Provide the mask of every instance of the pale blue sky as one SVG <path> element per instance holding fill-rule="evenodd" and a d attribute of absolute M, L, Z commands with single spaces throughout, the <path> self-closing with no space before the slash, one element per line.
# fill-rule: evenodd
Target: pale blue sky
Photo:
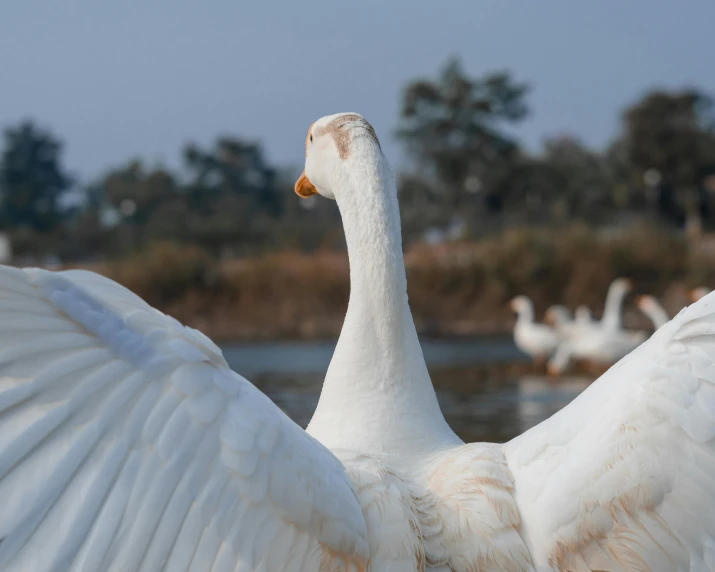
<path fill-rule="evenodd" d="M 136 155 L 175 166 L 182 146 L 190 139 L 207 145 L 220 133 L 234 134 L 262 139 L 270 159 L 279 164 L 300 165 L 305 129 L 316 117 L 340 111 L 359 111 L 373 123 L 392 161 L 398 158 L 398 147 L 392 138 L 402 86 L 412 78 L 433 75 L 451 53 L 460 55 L 469 73 L 477 74 L 506 67 L 534 87 L 530 99 L 534 115 L 517 130 L 522 140 L 533 149 L 548 134 L 570 132 L 597 146 L 614 136 L 619 110 L 651 86 L 699 85 L 715 94 L 715 1 L 711 0 L 538 0 L 434 0 L 338 2 L 334 0 L 271 2 L 152 0 L 42 0 L 19 0 L 0 4 L 0 127 L 30 116 L 52 129 L 65 140 L 67 164 L 85 180 Z"/>

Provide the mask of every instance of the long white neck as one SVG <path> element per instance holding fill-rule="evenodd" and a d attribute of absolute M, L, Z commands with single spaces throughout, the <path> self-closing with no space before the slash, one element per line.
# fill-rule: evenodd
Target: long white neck
<path fill-rule="evenodd" d="M 344 447 L 399 455 L 434 450 L 459 441 L 443 418 L 424 360 L 408 304 L 400 227 L 399 210 L 393 176 L 378 149 L 370 156 L 366 153 L 335 175 L 336 197 L 343 220 L 350 262 L 350 297 L 346 318 L 325 379 L 318 406 L 307 431 L 329 447 Z"/>
<path fill-rule="evenodd" d="M 517 314 L 517 319 L 518 323 L 526 324 L 527 323 L 534 323 L 534 312 L 533 303 L 528 299 L 524 298 L 522 303 L 519 308 Z"/>
<path fill-rule="evenodd" d="M 641 306 L 642 310 L 651 321 L 656 329 L 661 327 L 671 320 L 665 310 L 655 298 L 649 297 L 647 304 Z"/>
<path fill-rule="evenodd" d="M 602 321 L 602 326 L 613 329 L 621 329 L 621 312 L 623 300 L 627 292 L 622 286 L 616 284 L 610 287 L 606 299 Z"/>

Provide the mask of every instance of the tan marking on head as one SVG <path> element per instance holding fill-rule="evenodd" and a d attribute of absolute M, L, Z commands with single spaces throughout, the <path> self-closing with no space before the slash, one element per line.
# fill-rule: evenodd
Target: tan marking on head
<path fill-rule="evenodd" d="M 327 133 L 333 137 L 341 159 L 346 159 L 350 153 L 350 139 L 348 129 L 345 127 L 350 123 L 356 123 L 363 128 L 365 133 L 380 147 L 380 143 L 372 126 L 361 116 L 355 114 L 339 115 L 324 127 L 318 127 L 315 131 L 315 136 L 320 136 Z"/>

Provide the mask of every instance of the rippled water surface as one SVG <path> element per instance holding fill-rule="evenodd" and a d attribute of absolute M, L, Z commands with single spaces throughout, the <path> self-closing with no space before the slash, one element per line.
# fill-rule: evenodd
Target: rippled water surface
<path fill-rule="evenodd" d="M 548 417 L 567 404 L 589 385 L 593 378 L 572 377 L 553 380 L 531 372 L 528 362 L 509 339 L 477 339 L 473 340 L 422 340 L 423 350 L 437 393 L 442 410 L 453 429 L 466 441 L 506 441 Z M 224 346 L 224 354 L 232 368 L 244 375 L 259 387 L 301 426 L 306 426 L 316 406 L 322 381 L 334 348 L 334 342 L 314 343 L 279 343 Z"/>

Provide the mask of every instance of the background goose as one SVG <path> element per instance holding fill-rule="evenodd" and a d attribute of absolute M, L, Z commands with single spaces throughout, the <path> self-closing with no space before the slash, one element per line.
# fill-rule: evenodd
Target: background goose
<path fill-rule="evenodd" d="M 545 319 L 553 324 L 561 340 L 574 338 L 586 331 L 591 324 L 591 317 L 590 310 L 584 306 L 579 306 L 572 319 L 567 308 L 562 305 L 555 305 L 546 310 Z"/>
<path fill-rule="evenodd" d="M 633 284 L 631 280 L 626 278 L 617 278 L 610 284 L 604 306 L 604 310 L 602 318 L 598 327 L 612 331 L 621 329 L 622 319 L 622 307 L 625 296 L 632 290 Z"/>
<path fill-rule="evenodd" d="M 319 119 L 308 132 L 305 170 L 295 187 L 300 196 L 319 194 L 336 199 L 343 217 L 351 264 L 351 294 L 345 325 L 306 434 L 250 383 L 228 369 L 219 349 L 202 335 L 161 314 L 117 284 L 91 273 L 0 268 L 0 496 L 0 568 L 11 571 L 88 570 L 422 570 L 429 567 L 445 570 L 708 570 L 715 561 L 715 452 L 714 299 L 708 297 L 688 308 L 556 415 L 505 445 L 461 442 L 442 418 L 408 307 L 395 185 L 372 128 L 358 114 L 342 114 Z"/>
<path fill-rule="evenodd" d="M 545 360 L 554 352 L 558 344 L 559 338 L 558 332 L 546 325 L 535 322 L 533 304 L 529 298 L 522 295 L 514 298 L 510 303 L 511 307 L 517 314 L 517 320 L 514 327 L 514 340 L 517 347 L 537 361 Z"/>
<path fill-rule="evenodd" d="M 574 320 L 577 324 L 584 325 L 589 325 L 593 322 L 591 310 L 586 306 L 581 305 L 577 307 L 574 313 Z"/>
<path fill-rule="evenodd" d="M 647 333 L 638 331 L 627 331 L 622 328 L 621 316 L 623 300 L 632 287 L 632 282 L 625 278 L 617 278 L 610 284 L 605 303 L 602 320 L 586 322 L 585 316 L 582 312 L 582 325 L 578 330 L 577 334 L 564 339 L 560 344 L 548 365 L 549 374 L 558 375 L 563 372 L 573 358 L 582 359 L 599 366 L 611 365 L 629 353 L 647 339 Z"/>
<path fill-rule="evenodd" d="M 661 327 L 670 320 L 669 316 L 663 307 L 655 297 L 648 295 L 642 295 L 644 296 L 639 296 L 636 303 L 639 308 L 651 321 L 656 329 Z"/>
<path fill-rule="evenodd" d="M 695 288 L 690 291 L 690 296 L 691 302 L 695 302 L 699 300 L 703 297 L 707 295 L 711 290 L 707 287 L 700 286 Z"/>

